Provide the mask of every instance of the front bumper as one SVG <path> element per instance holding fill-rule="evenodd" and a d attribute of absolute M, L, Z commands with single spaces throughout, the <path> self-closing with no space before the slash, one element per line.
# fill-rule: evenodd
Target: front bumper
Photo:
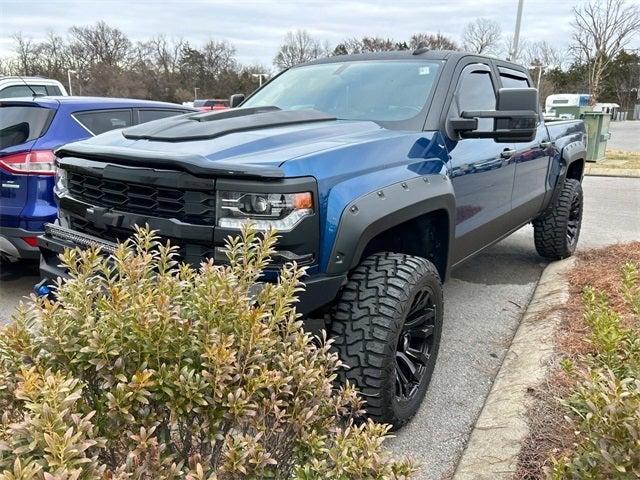
<path fill-rule="evenodd" d="M 21 228 L 0 227 L 0 253 L 13 259 L 37 260 L 40 256 L 40 252 L 37 246 L 32 246 L 23 239 L 29 237 L 33 238 L 43 234 L 43 232 L 36 232 L 25 230 Z"/>
<path fill-rule="evenodd" d="M 60 264 L 59 254 L 68 248 L 99 246 L 107 253 L 112 251 L 116 244 L 105 241 L 99 238 L 56 225 L 46 224 L 44 235 L 38 237 L 38 244 L 40 248 L 40 274 L 43 280 L 38 286 L 53 285 L 58 277 L 63 278 L 68 278 L 68 274 Z M 332 303 L 337 297 L 339 292 L 346 280 L 346 275 L 329 276 L 322 274 L 311 274 L 302 279 L 306 289 L 298 294 L 297 312 L 307 315 Z M 265 280 L 272 281 L 276 278 Z"/>

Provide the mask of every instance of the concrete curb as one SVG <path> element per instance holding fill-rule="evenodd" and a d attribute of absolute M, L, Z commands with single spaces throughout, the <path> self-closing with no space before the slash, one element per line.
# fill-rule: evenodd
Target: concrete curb
<path fill-rule="evenodd" d="M 453 477 L 454 480 L 480 480 L 511 479 L 514 475 L 521 446 L 529 431 L 526 414 L 528 397 L 527 392 L 528 388 L 536 386 L 543 380 L 554 352 L 554 337 L 561 318 L 560 312 L 554 309 L 565 303 L 569 295 L 569 286 L 566 280 L 566 274 L 574 264 L 574 258 L 549 264 L 543 273 L 529 305 L 518 328 L 471 435 Z"/>

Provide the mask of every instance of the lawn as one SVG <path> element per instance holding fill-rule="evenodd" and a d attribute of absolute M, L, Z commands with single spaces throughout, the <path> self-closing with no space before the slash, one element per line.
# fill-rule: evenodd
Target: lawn
<path fill-rule="evenodd" d="M 605 156 L 605 160 L 600 162 L 594 163 L 591 162 L 587 165 L 592 169 L 604 168 L 607 169 L 635 169 L 640 170 L 640 152 L 629 152 L 618 150 L 607 150 Z"/>

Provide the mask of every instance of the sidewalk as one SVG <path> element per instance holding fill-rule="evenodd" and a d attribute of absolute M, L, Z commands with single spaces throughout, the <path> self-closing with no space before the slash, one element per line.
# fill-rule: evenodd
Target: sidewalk
<path fill-rule="evenodd" d="M 538 385 L 545 377 L 548 365 L 553 361 L 554 347 L 554 337 L 561 318 L 558 308 L 567 301 L 569 290 L 565 276 L 574 264 L 574 257 L 549 264 L 542 275 L 531 302 L 528 307 L 473 430 L 453 477 L 454 480 L 506 480 L 512 478 L 516 470 L 521 445 L 529 433 L 527 416 L 528 391 Z"/>

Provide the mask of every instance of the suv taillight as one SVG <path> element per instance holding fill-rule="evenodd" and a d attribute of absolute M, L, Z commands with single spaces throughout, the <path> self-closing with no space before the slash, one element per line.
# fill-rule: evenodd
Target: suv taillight
<path fill-rule="evenodd" d="M 0 157 L 0 167 L 13 174 L 54 175 L 55 171 L 54 161 L 55 157 L 53 151 L 47 150 L 39 150 L 9 155 L 4 157 Z"/>

